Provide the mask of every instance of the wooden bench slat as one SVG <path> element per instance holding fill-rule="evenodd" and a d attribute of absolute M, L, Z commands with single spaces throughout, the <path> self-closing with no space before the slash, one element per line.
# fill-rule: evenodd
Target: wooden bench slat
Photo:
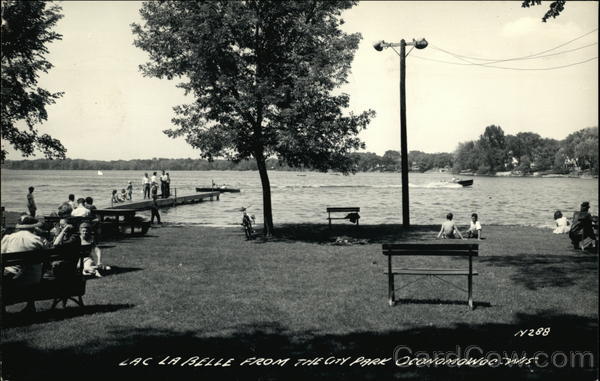
<path fill-rule="evenodd" d="M 449 250 L 445 251 L 428 250 L 418 251 L 419 252 L 411 251 L 384 251 L 382 255 L 391 256 L 414 256 L 418 255 L 425 256 L 478 256 L 478 252 L 476 251 Z"/>
<path fill-rule="evenodd" d="M 360 207 L 327 207 L 327 212 L 360 212 Z"/>
<path fill-rule="evenodd" d="M 469 276 L 469 270 L 451 269 L 431 269 L 421 268 L 423 269 L 415 268 L 392 268 L 392 274 L 422 275 L 454 275 Z M 470 274 L 474 275 L 478 275 L 478 271 L 474 271 Z M 384 274 L 388 274 L 388 270 L 384 270 Z"/>
<path fill-rule="evenodd" d="M 458 244 L 448 243 L 405 243 L 401 244 L 383 244 L 382 247 L 383 250 L 402 250 L 419 251 L 432 249 L 437 250 L 478 250 L 478 244 L 474 244 L 456 243 Z"/>

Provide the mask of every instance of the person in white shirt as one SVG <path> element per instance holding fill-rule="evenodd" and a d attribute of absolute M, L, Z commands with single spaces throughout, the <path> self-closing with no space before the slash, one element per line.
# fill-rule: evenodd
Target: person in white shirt
<path fill-rule="evenodd" d="M 562 215 L 562 211 L 558 210 L 554 213 L 554 217 L 556 225 L 555 229 L 553 231 L 554 234 L 561 234 L 568 233 L 570 230 L 570 224 L 566 217 Z"/>
<path fill-rule="evenodd" d="M 89 209 L 84 206 L 85 200 L 86 199 L 80 198 L 77 201 L 77 207 L 71 212 L 71 216 L 74 217 L 89 217 L 91 213 Z"/>
<path fill-rule="evenodd" d="M 143 197 L 144 199 L 149 198 L 150 198 L 150 180 L 147 173 L 145 173 L 143 179 L 142 178 L 143 192 L 144 196 Z"/>
<path fill-rule="evenodd" d="M 480 241 L 482 239 L 481 234 L 482 228 L 480 222 L 478 221 L 478 217 L 477 213 L 472 213 L 471 218 L 470 226 L 467 232 L 467 237 L 470 238 L 476 238 Z"/>

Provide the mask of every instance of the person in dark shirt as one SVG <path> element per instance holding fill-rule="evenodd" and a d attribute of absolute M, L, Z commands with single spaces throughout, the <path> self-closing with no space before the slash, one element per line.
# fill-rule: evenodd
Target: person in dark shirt
<path fill-rule="evenodd" d="M 151 222 L 153 225 L 155 216 L 157 220 L 158 225 L 159 224 L 163 224 L 161 222 L 160 215 L 158 209 L 158 205 L 157 201 L 158 195 L 158 184 L 153 182 L 151 186 L 151 195 L 152 199 L 151 212 Z"/>
<path fill-rule="evenodd" d="M 585 201 L 580 205 L 580 211 L 574 213 L 569 236 L 575 249 L 580 249 L 584 250 L 590 246 L 597 247 L 597 238 L 594 231 L 593 224 L 593 217 L 589 212 L 590 206 L 589 202 Z"/>
<path fill-rule="evenodd" d="M 70 224 L 68 219 L 63 218 L 59 221 L 59 225 L 53 229 L 50 232 L 53 237 L 53 242 L 54 247 L 63 247 L 71 250 L 73 254 L 73 258 L 69 260 L 54 261 L 50 263 L 44 274 L 44 278 L 47 279 L 67 278 L 75 274 L 77 257 L 81 246 L 81 241 L 78 233 L 72 224 Z"/>

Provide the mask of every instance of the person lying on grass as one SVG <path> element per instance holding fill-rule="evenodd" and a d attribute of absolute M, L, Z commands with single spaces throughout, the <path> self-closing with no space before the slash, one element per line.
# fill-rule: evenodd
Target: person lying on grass
<path fill-rule="evenodd" d="M 442 222 L 441 229 L 437 236 L 438 240 L 441 236 L 444 239 L 452 239 L 457 238 L 464 239 L 458 228 L 456 224 L 453 220 L 453 213 L 448 213 L 446 217 L 446 221 Z"/>

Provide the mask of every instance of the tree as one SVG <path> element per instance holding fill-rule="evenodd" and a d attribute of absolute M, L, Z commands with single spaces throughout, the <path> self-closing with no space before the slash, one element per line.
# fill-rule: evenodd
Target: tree
<path fill-rule="evenodd" d="M 564 10 L 565 0 L 559 0 L 551 3 L 548 10 L 542 18 L 542 22 L 546 22 L 550 17 L 555 18 Z M 527 8 L 537 5 L 541 5 L 541 0 L 526 0 L 522 2 L 522 7 Z"/>
<path fill-rule="evenodd" d="M 598 173 L 598 127 L 590 127 L 575 132 L 568 135 L 562 144 L 564 148 L 564 152 L 568 159 L 572 160 L 581 170 L 589 170 L 594 174 Z"/>
<path fill-rule="evenodd" d="M 334 169 L 347 173 L 354 170 L 354 164 L 348 153 L 365 146 L 357 137 L 358 132 L 366 127 L 374 113 L 369 111 L 356 115 L 343 113 L 349 102 L 348 94 L 332 95 L 333 90 L 345 82 L 360 38 L 360 34 L 346 34 L 340 30 L 342 10 L 352 7 L 355 1 L 301 1 L 287 2 L 256 0 L 252 1 L 186 2 L 145 2 L 140 11 L 145 25 L 132 24 L 136 46 L 150 53 L 150 62 L 140 67 L 145 75 L 169 79 L 178 78 L 183 81 L 178 85 L 195 98 L 195 103 L 174 107 L 177 116 L 172 122 L 178 127 L 164 131 L 170 137 L 185 136 L 188 143 L 199 150 L 205 158 L 224 157 L 233 161 L 255 158 L 262 183 L 265 234 L 270 235 L 273 228 L 270 185 L 266 164 L 267 157 L 276 156 L 292 167 L 306 166 L 323 171 Z"/>
<path fill-rule="evenodd" d="M 492 172 L 503 170 L 506 159 L 506 145 L 504 133 L 500 126 L 491 125 L 486 127 L 484 134 L 481 135 L 477 143 L 483 154 L 482 158 L 484 166 Z"/>
<path fill-rule="evenodd" d="M 38 77 L 41 71 L 46 73 L 54 66 L 44 58 L 48 51 L 46 45 L 56 40 L 60 40 L 62 36 L 51 30 L 62 17 L 59 6 L 55 5 L 49 6 L 45 1 L 29 1 L 3 0 L 1 4 L 2 19 L 1 38 L 1 138 L 25 156 L 32 156 L 36 148 L 43 152 L 47 158 L 64 158 L 66 150 L 60 141 L 47 134 L 39 134 L 36 125 L 47 120 L 46 106 L 54 103 L 63 93 L 52 93 L 37 86 Z M 3 145 L 0 155 L 2 161 L 6 158 L 7 152 Z"/>
<path fill-rule="evenodd" d="M 387 150 L 384 154 L 381 161 L 382 166 L 384 171 L 393 171 L 395 172 L 400 170 L 401 166 L 401 154 L 399 151 L 391 150 Z"/>

